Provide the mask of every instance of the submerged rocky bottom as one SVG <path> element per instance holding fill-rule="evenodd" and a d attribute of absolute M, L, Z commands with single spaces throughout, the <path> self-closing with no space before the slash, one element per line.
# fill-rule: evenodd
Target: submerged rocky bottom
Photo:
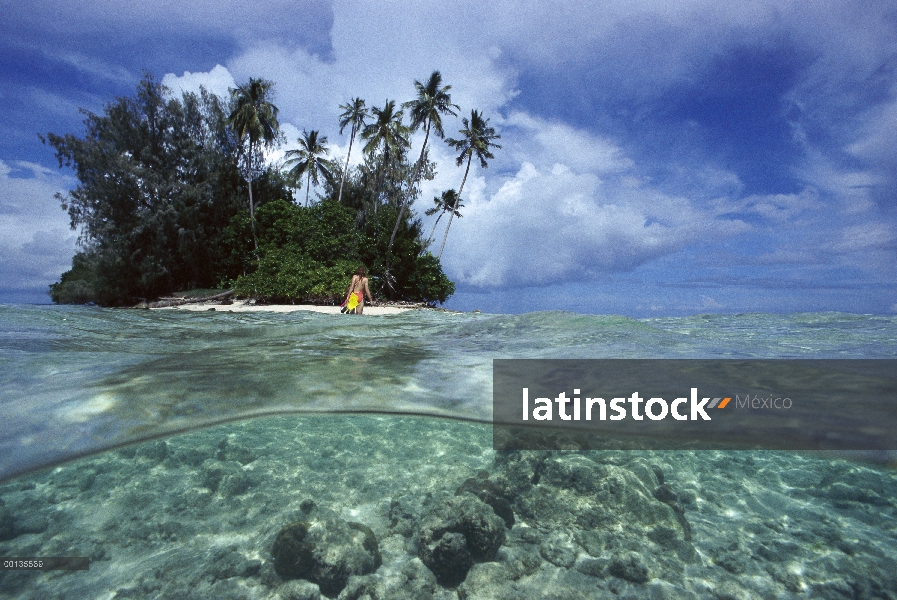
<path fill-rule="evenodd" d="M 89 571 L 0 571 L 0 598 L 198 598 L 344 599 L 637 598 L 897 598 L 897 473 L 860 464 L 782 452 L 493 452 L 489 426 L 437 419 L 359 416 L 300 416 L 266 418 L 211 428 L 98 455 L 0 484 L 0 556 L 89 556 Z"/>

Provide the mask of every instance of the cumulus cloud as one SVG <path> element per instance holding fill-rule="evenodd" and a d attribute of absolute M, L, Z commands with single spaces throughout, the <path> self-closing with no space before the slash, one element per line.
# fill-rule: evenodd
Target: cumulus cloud
<path fill-rule="evenodd" d="M 636 184 L 631 178 L 604 180 L 593 171 L 576 172 L 566 165 L 555 163 L 541 169 L 525 161 L 517 173 L 488 198 L 473 193 L 462 219 L 450 236 L 455 236 L 444 256 L 447 269 L 464 284 L 483 287 L 542 285 L 567 281 L 581 281 L 631 269 L 646 262 L 712 236 L 732 235 L 745 230 L 747 226 L 740 221 L 716 218 L 685 198 L 667 196 L 658 190 Z M 619 160 L 620 169 L 615 175 L 628 172 L 629 161 Z"/>
<path fill-rule="evenodd" d="M 633 161 L 624 155 L 622 149 L 608 140 L 592 133 L 560 122 L 547 121 L 522 112 L 516 112 L 502 122 L 503 127 L 516 129 L 519 133 L 508 149 L 518 160 L 527 160 L 542 164 L 562 164 L 577 172 L 590 172 L 600 176 L 605 174 L 614 175 L 631 172 L 634 166 Z"/>
<path fill-rule="evenodd" d="M 192 73 L 186 70 L 180 77 L 170 73 L 163 76 L 162 84 L 170 88 L 175 95 L 179 96 L 185 93 L 193 93 L 198 94 L 202 88 L 215 95 L 225 98 L 229 97 L 229 90 L 237 86 L 230 72 L 224 66 L 216 65 L 210 71 Z"/>

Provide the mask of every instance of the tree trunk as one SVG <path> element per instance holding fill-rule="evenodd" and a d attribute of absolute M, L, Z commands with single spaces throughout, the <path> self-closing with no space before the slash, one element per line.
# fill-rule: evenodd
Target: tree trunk
<path fill-rule="evenodd" d="M 454 215 L 457 205 L 460 200 L 461 194 L 467 178 L 472 157 L 472 150 L 468 158 L 468 162 L 462 184 L 456 197 L 454 205 L 451 210 L 450 216 L 440 250 L 437 259 L 440 259 L 447 239 L 448 234 Z"/>
<path fill-rule="evenodd" d="M 425 139 L 420 156 L 414 171 L 412 174 L 412 190 L 415 183 L 420 178 L 420 171 L 423 160 L 430 129 L 430 122 L 428 119 L 427 123 Z M 405 202 L 402 202 L 400 206 L 398 217 L 387 249 L 387 254 L 390 252 L 400 224 L 406 204 Z"/>
<path fill-rule="evenodd" d="M 391 253 L 391 249 L 398 230 L 399 228 L 405 207 L 405 203 L 403 202 L 400 207 L 396 223 L 389 242 L 387 250 L 387 254 Z"/>
<path fill-rule="evenodd" d="M 445 213 L 444 209 L 439 215 L 431 231 L 431 233 L 427 239 L 426 244 L 427 246 L 431 242 L 437 226 L 439 221 L 441 220 L 441 218 Z"/>
<path fill-rule="evenodd" d="M 341 203 L 341 199 L 342 195 L 343 187 L 347 174 L 349 162 L 349 158 L 351 154 L 352 145 L 353 145 L 356 132 L 356 128 L 354 122 L 350 139 L 350 146 L 348 150 L 344 171 L 341 181 L 338 199 L 338 203 Z"/>
<path fill-rule="evenodd" d="M 384 157 L 383 164 L 381 167 L 378 179 L 377 190 L 376 188 L 375 195 L 374 213 L 376 215 L 379 204 L 379 195 L 380 195 L 383 183 L 383 179 L 387 168 L 389 155 L 388 153 L 388 149 L 384 149 Z"/>
<path fill-rule="evenodd" d="M 307 180 L 307 191 L 305 207 L 308 208 L 309 202 L 309 197 L 311 182 L 311 172 L 309 169 L 309 172 Z M 309 163 L 308 167 L 310 170 L 311 166 Z"/>
<path fill-rule="evenodd" d="M 258 247 L 256 235 L 256 230 L 254 216 L 254 205 L 252 193 L 252 182 L 253 178 L 252 169 L 252 143 L 250 138 L 249 149 L 249 158 L 247 176 L 249 192 L 249 198 L 251 222 L 251 228 L 256 256 L 258 259 Z"/>
<path fill-rule="evenodd" d="M 236 291 L 232 289 L 219 294 L 198 298 L 162 299 L 158 301 L 149 303 L 147 308 L 159 308 L 177 306 L 193 303 L 197 303 L 224 299 L 232 295 Z"/>

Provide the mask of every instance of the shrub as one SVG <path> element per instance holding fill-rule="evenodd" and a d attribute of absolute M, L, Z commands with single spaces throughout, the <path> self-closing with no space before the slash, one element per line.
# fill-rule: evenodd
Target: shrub
<path fill-rule="evenodd" d="M 290 245 L 274 249 L 265 254 L 255 272 L 238 278 L 236 282 L 235 292 L 238 297 L 258 298 L 269 302 L 288 302 L 339 303 L 344 298 L 349 281 L 358 266 L 357 261 L 339 259 L 330 267 L 310 257 L 295 245 Z"/>
<path fill-rule="evenodd" d="M 53 302 L 59 304 L 81 304 L 97 301 L 97 285 L 98 277 L 89 255 L 78 253 L 72 259 L 72 269 L 63 274 L 60 281 L 50 285 L 49 293 Z"/>

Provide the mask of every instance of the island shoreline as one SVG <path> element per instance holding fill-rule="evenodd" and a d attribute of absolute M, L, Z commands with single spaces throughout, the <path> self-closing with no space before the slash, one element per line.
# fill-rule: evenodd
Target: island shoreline
<path fill-rule="evenodd" d="M 302 311 L 330 314 L 341 315 L 341 306 L 335 305 L 295 304 L 271 304 L 255 302 L 249 300 L 224 303 L 217 301 L 206 301 L 188 302 L 174 306 L 154 307 L 146 307 L 151 310 L 178 310 L 195 311 L 242 312 L 264 312 L 287 313 Z M 429 310 L 443 312 L 459 312 L 441 308 L 433 307 L 423 303 L 378 303 L 374 305 L 365 305 L 363 315 L 373 316 L 392 315 L 415 310 Z"/>

